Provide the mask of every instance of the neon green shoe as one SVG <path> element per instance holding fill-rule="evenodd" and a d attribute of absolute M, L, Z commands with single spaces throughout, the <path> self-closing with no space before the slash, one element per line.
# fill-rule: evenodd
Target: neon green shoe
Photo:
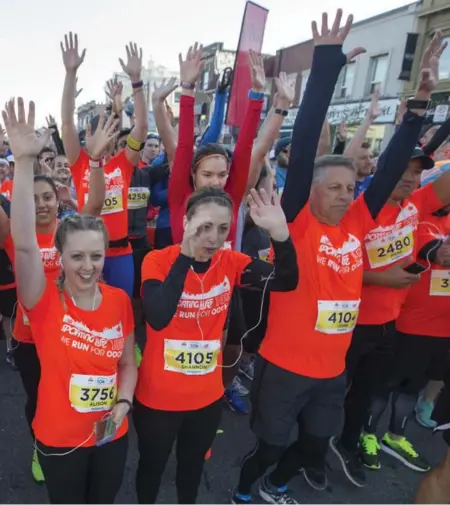
<path fill-rule="evenodd" d="M 142 359 L 142 353 L 140 349 L 136 343 L 134 348 L 135 354 L 135 358 L 137 366 L 138 367 L 140 366 Z"/>
<path fill-rule="evenodd" d="M 378 470 L 381 466 L 379 458 L 380 449 L 380 445 L 377 436 L 374 434 L 366 434 L 362 433 L 360 439 L 360 445 L 359 449 L 361 458 L 364 465 L 368 468 L 374 470 Z"/>
<path fill-rule="evenodd" d="M 414 470 L 421 472 L 426 472 L 431 469 L 431 465 L 417 453 L 412 444 L 404 437 L 403 437 L 398 440 L 393 440 L 387 432 L 382 439 L 382 450 L 399 460 L 406 466 Z"/>
<path fill-rule="evenodd" d="M 45 483 L 45 478 L 40 464 L 38 458 L 37 450 L 35 448 L 33 452 L 32 465 L 32 476 L 36 483 L 41 484 Z"/>

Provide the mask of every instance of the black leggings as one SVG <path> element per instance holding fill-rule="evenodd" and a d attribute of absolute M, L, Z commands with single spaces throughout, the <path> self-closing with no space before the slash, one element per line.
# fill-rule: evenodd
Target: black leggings
<path fill-rule="evenodd" d="M 31 343 L 24 343 L 16 342 L 16 347 L 14 351 L 14 357 L 17 368 L 18 367 L 23 386 L 26 394 L 26 398 L 25 413 L 27 421 L 33 437 L 32 422 L 34 418 L 36 410 L 38 390 L 41 372 L 40 364 L 35 345 Z"/>
<path fill-rule="evenodd" d="M 242 494 L 250 494 L 253 483 L 259 478 L 263 476 L 270 467 L 277 463 L 277 466 L 269 476 L 270 483 L 277 487 L 285 486 L 299 471 L 302 467 L 311 468 L 323 471 L 325 467 L 325 459 L 328 447 L 329 438 L 320 438 L 307 433 L 299 425 L 299 434 L 298 439 L 286 448 L 282 446 L 271 445 L 259 439 L 254 449 L 244 458 L 244 462 L 242 467 L 238 487 L 238 492 Z"/>
<path fill-rule="evenodd" d="M 39 458 L 45 477 L 50 503 L 73 504 L 77 503 L 94 504 L 108 504 L 114 502 L 122 483 L 126 463 L 128 444 L 128 434 L 118 439 L 99 447 L 82 447 L 75 450 L 71 453 L 63 456 L 46 456 L 39 452 Z M 46 454 L 59 454 L 68 452 L 71 448 L 59 448 L 49 447 L 37 442 L 38 449 Z"/>
<path fill-rule="evenodd" d="M 133 411 L 133 418 L 138 438 L 139 458 L 136 480 L 138 502 L 142 504 L 150 504 L 156 502 L 162 476 L 176 439 L 176 451 L 177 464 L 176 475 L 176 483 L 178 503 L 195 503 L 202 475 L 206 453 L 211 447 L 220 423 L 223 402 L 219 400 L 208 406 L 194 411 L 165 411 L 150 409 L 136 401 Z"/>

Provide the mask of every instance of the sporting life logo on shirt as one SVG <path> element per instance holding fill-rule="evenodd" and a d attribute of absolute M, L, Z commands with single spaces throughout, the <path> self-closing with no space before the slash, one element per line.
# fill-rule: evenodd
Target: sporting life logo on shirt
<path fill-rule="evenodd" d="M 226 275 L 223 282 L 212 287 L 209 291 L 199 294 L 194 294 L 183 291 L 179 301 L 176 316 L 183 319 L 193 319 L 209 317 L 222 313 L 228 309 L 231 293 L 231 288 L 229 279 Z"/>
<path fill-rule="evenodd" d="M 332 269 L 337 273 L 342 274 L 353 272 L 363 264 L 361 243 L 358 238 L 351 234 L 349 234 L 347 239 L 343 242 L 342 246 L 338 248 L 334 247 L 327 235 L 322 235 L 317 258 L 318 263 Z"/>
<path fill-rule="evenodd" d="M 61 259 L 59 253 L 55 247 L 49 248 L 40 248 L 41 258 L 45 270 L 54 269 L 59 268 L 61 264 Z"/>
<path fill-rule="evenodd" d="M 104 328 L 102 332 L 94 331 L 85 324 L 72 318 L 69 314 L 65 314 L 63 318 L 63 323 L 61 329 L 61 342 L 68 347 L 99 356 L 115 359 L 121 358 L 124 346 L 124 339 L 122 325 L 120 322 L 116 325 L 110 328 Z"/>

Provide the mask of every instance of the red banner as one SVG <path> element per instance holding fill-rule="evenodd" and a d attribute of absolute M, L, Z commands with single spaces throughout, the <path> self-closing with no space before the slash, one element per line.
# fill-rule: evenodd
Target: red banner
<path fill-rule="evenodd" d="M 251 49 L 258 53 L 261 53 L 268 10 L 250 1 L 247 1 L 243 18 L 238 45 L 230 94 L 228 104 L 226 120 L 226 124 L 237 127 L 241 127 L 248 104 L 248 93 L 251 88 L 251 77 L 249 64 L 248 51 Z"/>

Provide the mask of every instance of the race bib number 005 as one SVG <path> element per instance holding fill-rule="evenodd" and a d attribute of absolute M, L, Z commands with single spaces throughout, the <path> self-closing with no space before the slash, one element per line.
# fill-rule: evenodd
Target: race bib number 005
<path fill-rule="evenodd" d="M 377 268 L 391 264 L 397 261 L 412 255 L 414 243 L 413 234 L 413 230 L 411 226 L 403 228 L 392 234 L 385 239 L 381 239 L 370 242 L 365 245 L 371 268 Z"/>
<path fill-rule="evenodd" d="M 165 339 L 164 350 L 164 360 L 165 364 L 164 369 L 168 371 L 182 373 L 186 375 L 205 375 L 213 372 L 216 368 L 221 345 L 219 340 L 207 341 L 199 341 L 177 340 Z"/>
<path fill-rule="evenodd" d="M 70 403 L 73 409 L 81 413 L 86 413 L 110 410 L 115 403 L 117 391 L 116 388 L 116 375 L 108 376 L 100 376 L 77 374 L 72 374 L 70 381 L 69 392 Z"/>
<path fill-rule="evenodd" d="M 431 270 L 430 291 L 430 296 L 450 296 L 450 270 Z"/>
<path fill-rule="evenodd" d="M 132 187 L 134 188 L 129 188 L 128 193 L 128 209 L 131 210 L 142 208 L 146 208 L 148 204 L 148 200 L 150 196 L 150 192 L 148 188 L 144 187 Z"/>
<path fill-rule="evenodd" d="M 318 313 L 315 330 L 327 334 L 336 334 L 347 333 L 353 331 L 358 317 L 359 307 L 359 301 L 318 301 Z"/>

